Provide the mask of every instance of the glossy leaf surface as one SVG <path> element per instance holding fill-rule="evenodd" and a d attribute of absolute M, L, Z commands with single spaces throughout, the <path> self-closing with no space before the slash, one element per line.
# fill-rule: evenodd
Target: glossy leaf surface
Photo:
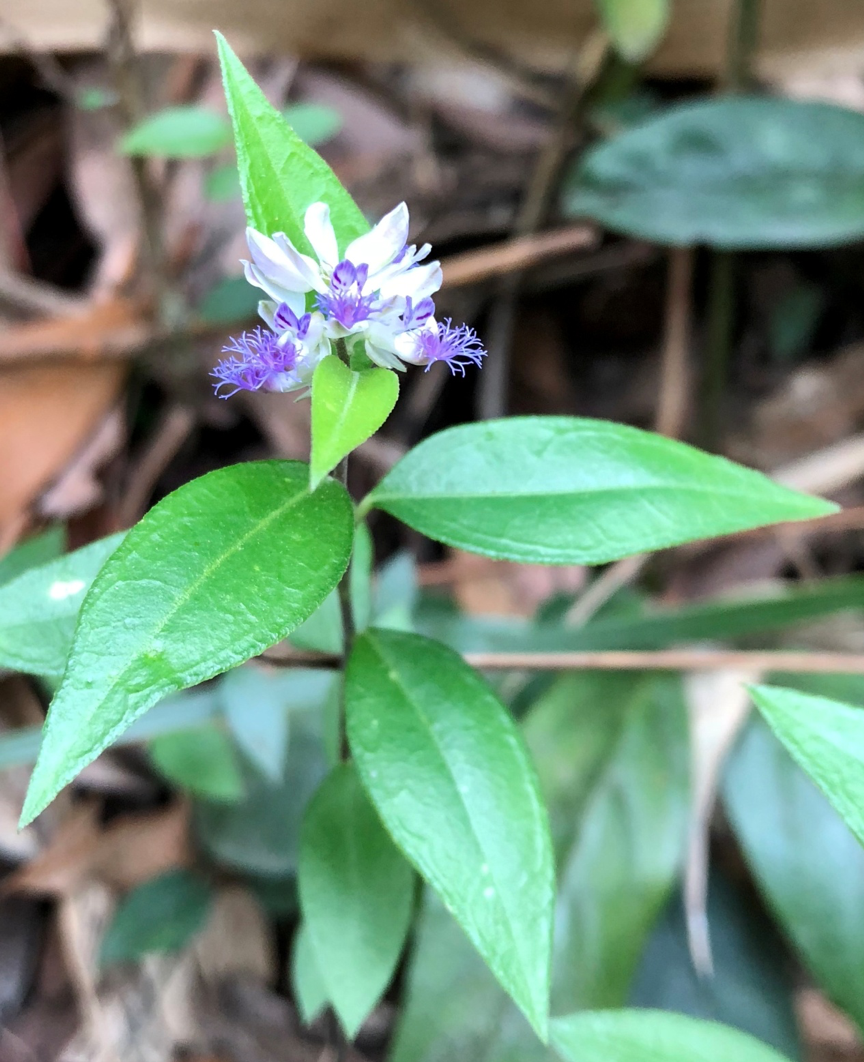
<path fill-rule="evenodd" d="M 123 540 L 125 534 L 121 533 L 100 540 L 48 563 L 24 572 L 0 588 L 0 666 L 28 673 L 54 678 L 60 677 L 64 671 L 81 605 L 90 586 L 105 562 Z"/>
<path fill-rule="evenodd" d="M 351 503 L 343 487 L 330 481 L 310 496 L 307 490 L 307 466 L 296 462 L 266 461 L 233 466 L 210 473 L 173 492 L 147 513 L 101 571 L 86 597 L 64 679 L 51 707 L 23 815 L 25 823 L 37 815 L 67 782 L 150 706 L 169 693 L 211 678 L 279 641 L 313 612 L 338 582 L 347 564 L 354 532 Z"/>
<path fill-rule="evenodd" d="M 556 1019 L 551 1024 L 552 1041 L 564 1062 L 732 1062 L 783 1062 L 784 1056 L 752 1037 L 728 1026 L 667 1012 L 647 1010 L 610 1010 L 606 1011 L 587 1011 Z"/>
<path fill-rule="evenodd" d="M 117 909 L 103 941 L 100 958 L 103 965 L 135 960 L 148 953 L 178 951 L 206 924 L 213 898 L 210 887 L 201 879 L 184 870 L 174 870 L 144 883 L 128 894 Z"/>
<path fill-rule="evenodd" d="M 328 472 L 383 425 L 396 403 L 399 387 L 396 373 L 388 369 L 372 368 L 357 372 L 351 369 L 334 353 L 324 358 L 315 369 L 312 386 L 312 443 L 310 469 L 310 487 L 314 490 Z"/>
<path fill-rule="evenodd" d="M 722 248 L 753 249 L 820 247 L 854 241 L 864 236 L 864 114 L 829 104 L 768 97 L 726 97 L 678 105 L 587 152 L 577 166 L 565 191 L 564 208 L 569 214 L 593 218 L 615 231 L 665 244 L 689 245 L 703 243 Z"/>
<path fill-rule="evenodd" d="M 619 424 L 580 418 L 546 416 L 510 418 L 455 427 L 432 436 L 413 449 L 391 470 L 363 504 L 386 510 L 421 533 L 446 544 L 493 557 L 542 564 L 601 563 L 638 553 L 780 521 L 804 519 L 833 512 L 835 505 L 788 490 L 758 473 L 664 437 Z"/>
<path fill-rule="evenodd" d="M 794 759 L 822 790 L 860 842 L 864 844 L 864 710 L 826 698 L 772 686 L 755 686 L 751 690 L 755 704 L 774 732 Z"/>
<path fill-rule="evenodd" d="M 864 908 L 864 849 L 817 786 L 794 761 L 762 720 L 754 717 L 727 765 L 723 794 L 727 814 L 761 892 L 806 965 L 827 995 L 864 1029 L 864 928 L 860 914 Z"/>
<path fill-rule="evenodd" d="M 352 240 L 368 231 L 368 225 L 359 209 L 328 166 L 293 130 L 280 113 L 271 105 L 222 36 L 216 33 L 227 102 L 233 124 L 241 185 L 248 222 L 252 227 L 268 235 L 283 231 L 302 252 L 311 252 L 303 227 L 305 212 L 312 203 L 321 201 L 329 205 L 336 235 L 342 249 Z"/>
<path fill-rule="evenodd" d="M 547 1020 L 554 872 L 548 824 L 533 767 L 513 721 L 486 682 L 447 647 L 415 635 L 372 628 L 357 639 L 349 661 L 346 679 L 346 708 L 349 742 L 363 782 L 394 840 L 443 899 L 503 985 L 543 1038 Z"/>
<path fill-rule="evenodd" d="M 299 886 L 301 904 L 317 965 L 329 998 L 349 1039 L 353 1038 L 391 980 L 407 934 L 412 911 L 414 877 L 412 869 L 391 840 L 364 791 L 353 765 L 344 762 L 333 769 L 308 806 L 301 834 Z"/>

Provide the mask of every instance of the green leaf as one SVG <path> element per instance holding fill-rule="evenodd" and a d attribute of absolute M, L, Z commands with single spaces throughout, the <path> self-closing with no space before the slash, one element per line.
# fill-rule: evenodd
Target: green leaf
<path fill-rule="evenodd" d="M 331 139 L 339 133 L 344 124 L 341 114 L 333 108 L 326 105 L 310 102 L 291 104 L 283 110 L 282 115 L 298 137 L 310 146 L 314 147 Z"/>
<path fill-rule="evenodd" d="M 238 745 L 266 776 L 277 783 L 281 778 L 289 736 L 290 687 L 286 681 L 286 673 L 250 666 L 233 669 L 222 679 L 219 694 L 226 720 Z"/>
<path fill-rule="evenodd" d="M 335 353 L 323 358 L 314 371 L 312 387 L 312 442 L 310 472 L 310 486 L 313 491 L 328 472 L 383 425 L 395 405 L 399 390 L 398 377 L 390 369 L 374 368 L 354 373 Z"/>
<path fill-rule="evenodd" d="M 783 488 L 761 474 L 664 437 L 619 424 L 577 417 L 516 417 L 454 427 L 426 439 L 401 459 L 360 507 L 380 507 L 427 536 L 459 548 L 497 558 L 540 564 L 599 564 L 633 554 L 782 521 L 805 519 L 836 511 L 833 504 Z"/>
<path fill-rule="evenodd" d="M 202 157 L 214 154 L 227 146 L 231 140 L 230 125 L 224 116 L 206 107 L 198 105 L 181 105 L 164 109 L 147 117 L 126 133 L 120 141 L 120 150 L 126 155 L 142 155 L 181 159 Z"/>
<path fill-rule="evenodd" d="M 100 960 L 103 965 L 132 961 L 152 952 L 170 952 L 180 950 L 202 929 L 208 918 L 213 898 L 211 889 L 204 881 L 185 870 L 173 870 L 146 882 L 129 893 L 117 909 L 102 944 Z"/>
<path fill-rule="evenodd" d="M 733 1062 L 783 1062 L 784 1057 L 766 1045 L 744 1033 L 724 1025 L 665 1012 L 648 1010 L 612 1010 L 578 1013 L 553 1020 L 551 1024 L 552 1041 L 561 1058 L 569 1062 Z"/>
<path fill-rule="evenodd" d="M 216 166 L 207 174 L 204 184 L 205 197 L 212 202 L 226 202 L 241 196 L 239 172 L 234 162 Z"/>
<path fill-rule="evenodd" d="M 328 761 L 325 753 L 323 705 L 334 683 L 334 675 L 323 671 L 303 671 L 298 669 L 290 672 L 295 688 L 292 695 L 291 736 L 280 782 L 275 783 L 241 759 L 241 767 L 246 793 L 245 799 L 234 804 L 205 803 L 196 807 L 194 820 L 197 836 L 203 847 L 221 863 L 260 875 L 283 878 L 295 874 L 297 867 L 300 826 L 306 805 L 328 771 Z"/>
<path fill-rule="evenodd" d="M 43 742 L 25 803 L 22 822 L 30 822 L 69 780 L 157 700 L 183 687 L 197 684 L 251 657 L 280 640 L 313 612 L 339 581 L 349 558 L 353 532 L 352 504 L 342 486 L 329 481 L 311 496 L 307 491 L 308 466 L 296 462 L 266 461 L 233 466 L 212 472 L 184 486 L 161 501 L 133 528 L 94 581 L 83 606 L 65 677 L 48 714 Z"/>
<path fill-rule="evenodd" d="M 540 1043 L 528 1023 L 497 982 L 462 930 L 432 891 L 426 889 L 408 970 L 404 1004 L 400 1011 L 388 1062 L 455 1062 L 465 1060 L 488 1062 L 551 1062 L 556 1056 Z"/>
<path fill-rule="evenodd" d="M 361 786 L 354 766 L 344 762 L 333 769 L 310 803 L 302 826 L 299 871 L 299 892 L 304 921 L 312 941 L 314 953 L 326 991 L 348 1038 L 352 1040 L 392 979 L 411 922 L 414 874 L 385 830 Z"/>
<path fill-rule="evenodd" d="M 384 630 L 368 630 L 356 640 L 346 673 L 346 716 L 349 741 L 363 783 L 396 843 L 445 902 L 495 974 L 543 1039 L 547 1023 L 554 870 L 547 818 L 532 765 L 514 723 L 489 686 L 450 649 L 416 635 Z"/>
<path fill-rule="evenodd" d="M 417 571 L 413 555 L 406 550 L 393 555 L 381 568 L 377 574 L 374 601 L 374 622 L 376 626 L 409 631 L 413 629 L 413 613 L 417 603 L 418 595 Z"/>
<path fill-rule="evenodd" d="M 524 735 L 537 767 L 550 811 L 559 875 L 553 969 L 552 1010 L 560 1012 L 577 1008 L 623 1006 L 646 941 L 677 877 L 683 859 L 689 803 L 687 717 L 678 679 L 637 675 L 583 673 L 564 675 L 534 704 L 524 721 Z"/>
<path fill-rule="evenodd" d="M 92 582 L 107 559 L 123 541 L 125 533 L 119 533 L 93 543 L 41 566 L 24 572 L 0 588 L 0 666 L 50 678 L 58 678 L 63 674 L 82 602 Z"/>
<path fill-rule="evenodd" d="M 62 524 L 56 524 L 46 531 L 27 540 L 0 558 L 0 587 L 32 568 L 46 564 L 62 555 L 65 547 L 65 530 Z"/>
<path fill-rule="evenodd" d="M 272 107 L 220 33 L 216 33 L 227 103 L 233 124 L 241 184 L 248 222 L 255 229 L 268 235 L 278 231 L 284 232 L 300 251 L 311 252 L 303 227 L 305 212 L 313 202 L 326 202 L 330 208 L 332 221 L 341 250 L 354 239 L 368 231 L 369 226 L 359 209 L 328 166 L 291 128 L 279 112 Z"/>
<path fill-rule="evenodd" d="M 762 894 L 802 958 L 824 991 L 864 1029 L 864 925 L 860 916 L 864 906 L 864 849 L 819 789 L 797 765 L 761 719 L 753 719 L 727 765 L 723 789 L 726 812 Z"/>
<path fill-rule="evenodd" d="M 597 0 L 597 4 L 606 29 L 616 50 L 628 61 L 637 62 L 645 58 L 659 42 L 665 31 L 669 17 L 669 0 Z"/>
<path fill-rule="evenodd" d="M 753 686 L 751 692 L 755 703 L 774 732 L 795 760 L 823 791 L 860 842 L 864 843 L 864 710 L 821 697 L 769 686 Z"/>
<path fill-rule="evenodd" d="M 321 1014 L 328 1002 L 327 991 L 317 961 L 308 929 L 305 923 L 301 923 L 295 935 L 292 952 L 291 971 L 291 982 L 294 996 L 303 1022 L 308 1025 Z"/>
<path fill-rule="evenodd" d="M 575 168 L 565 192 L 564 206 L 567 214 L 593 218 L 613 230 L 660 243 L 678 245 L 704 244 L 729 249 L 761 249 L 829 246 L 859 240 L 864 234 L 864 114 L 832 105 L 779 98 L 728 97 L 679 105 L 587 152 Z"/>
<path fill-rule="evenodd" d="M 780 1051 L 786 1057 L 797 1060 L 802 1058 L 793 999 L 796 972 L 768 914 L 752 899 L 749 888 L 744 892 L 732 887 L 715 865 L 710 868 L 707 913 L 711 941 L 712 973 L 708 978 L 695 971 L 688 943 L 682 898 L 676 895 L 647 942 L 627 1005 L 666 1010 L 724 1023 L 746 1032 Z"/>
<path fill-rule="evenodd" d="M 178 786 L 203 799 L 231 803 L 240 800 L 244 794 L 243 780 L 232 744 L 223 732 L 213 727 L 204 727 L 161 735 L 150 742 L 149 749 L 151 760 L 163 776 Z"/>

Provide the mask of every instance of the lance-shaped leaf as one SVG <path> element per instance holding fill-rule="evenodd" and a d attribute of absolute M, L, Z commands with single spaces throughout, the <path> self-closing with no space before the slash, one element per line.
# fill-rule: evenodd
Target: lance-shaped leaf
<path fill-rule="evenodd" d="M 365 501 L 362 508 L 382 508 L 424 534 L 452 546 L 498 558 L 541 564 L 598 564 L 639 553 L 782 521 L 806 519 L 835 511 L 836 505 L 786 489 L 759 473 L 668 438 L 620 424 L 581 418 L 547 416 L 523 417 L 458 426 L 433 435 L 403 457 Z"/>
<path fill-rule="evenodd" d="M 301 834 L 299 873 L 299 889 L 304 921 L 327 994 L 348 1037 L 352 1040 L 391 980 L 408 932 L 412 910 L 414 878 L 412 869 L 391 840 L 362 787 L 353 765 L 345 763 L 336 766 L 317 792 L 307 810 Z"/>
<path fill-rule="evenodd" d="M 58 678 L 62 675 L 71 645 L 80 607 L 93 580 L 107 559 L 117 548 L 124 538 L 124 532 L 100 540 L 39 567 L 28 570 L 0 588 L 0 666 L 51 678 Z"/>
<path fill-rule="evenodd" d="M 170 692 L 199 683 L 243 661 L 282 639 L 317 607 L 338 582 L 350 556 L 353 528 L 351 501 L 342 487 L 331 481 L 310 496 L 307 465 L 296 462 L 265 461 L 222 468 L 185 485 L 155 506 L 132 531 L 100 572 L 84 602 L 64 679 L 48 714 L 43 742 L 23 810 L 23 822 L 31 821 L 76 774 L 150 706 Z"/>
<path fill-rule="evenodd" d="M 371 628 L 356 640 L 346 675 L 346 712 L 349 741 L 362 780 L 392 837 L 453 913 L 496 976 L 544 1039 L 547 1027 L 554 872 L 548 821 L 533 768 L 516 726 L 487 683 L 452 650 L 417 635 Z"/>
<path fill-rule="evenodd" d="M 315 369 L 312 386 L 310 486 L 314 490 L 329 471 L 383 425 L 396 403 L 399 387 L 397 374 L 389 369 L 371 368 L 353 371 L 334 354 L 324 358 Z"/>
<path fill-rule="evenodd" d="M 567 1062 L 733 1062 L 787 1062 L 783 1055 L 752 1037 L 726 1025 L 666 1012 L 647 1010 L 586 1011 L 555 1019 L 551 1027 L 552 1042 L 561 1058 Z"/>
<path fill-rule="evenodd" d="M 796 690 L 757 685 L 751 690 L 754 701 L 763 716 L 794 759 L 822 790 L 858 839 L 864 844 L 864 710 L 823 697 L 802 693 Z"/>
<path fill-rule="evenodd" d="M 329 204 L 333 226 L 341 248 L 368 230 L 369 226 L 352 198 L 323 159 L 297 135 L 281 114 L 271 105 L 222 36 L 216 33 L 227 103 L 233 124 L 241 186 L 249 225 L 266 234 L 283 231 L 301 252 L 312 253 L 302 226 L 306 210 L 315 201 Z"/>

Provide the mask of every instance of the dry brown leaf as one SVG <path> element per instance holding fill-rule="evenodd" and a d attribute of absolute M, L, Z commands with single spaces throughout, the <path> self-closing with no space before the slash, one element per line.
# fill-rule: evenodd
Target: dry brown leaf
<path fill-rule="evenodd" d="M 239 886 L 229 886 L 219 890 L 205 929 L 195 940 L 192 945 L 201 975 L 207 983 L 214 984 L 222 979 L 241 975 L 250 976 L 265 984 L 273 983 L 277 975 L 277 963 L 271 929 L 259 903 L 249 891 Z"/>
<path fill-rule="evenodd" d="M 709 832 L 723 765 L 736 737 L 747 718 L 751 707 L 751 700 L 745 684 L 759 680 L 759 674 L 751 671 L 714 671 L 693 673 L 685 676 L 684 685 L 690 723 L 691 769 L 692 792 L 685 873 L 684 898 L 689 947 L 695 969 L 703 976 L 711 976 L 712 964 L 707 908 Z"/>
<path fill-rule="evenodd" d="M 0 538 L 4 538 L 9 528 L 19 527 L 37 496 L 68 464 L 115 402 L 125 375 L 125 367 L 116 363 L 95 365 L 76 364 L 9 367 L 0 372 Z M 11 329 L 0 336 L 0 347 L 18 330 Z M 45 325 L 21 327 L 50 328 Z"/>
<path fill-rule="evenodd" d="M 141 317 L 140 308 L 133 302 L 119 297 L 87 304 L 78 313 L 43 321 L 26 322 L 7 327 L 0 335 L 0 364 L 47 358 L 71 356 L 87 361 L 123 356 L 143 344 L 150 336 L 151 330 Z"/>
<path fill-rule="evenodd" d="M 105 417 L 88 440 L 63 471 L 57 481 L 51 485 L 38 501 L 38 513 L 45 518 L 63 520 L 86 511 L 96 506 L 103 499 L 103 488 L 97 477 L 98 472 L 119 452 L 126 438 L 124 411 L 115 406 Z"/>
<path fill-rule="evenodd" d="M 44 852 L 4 880 L 0 893 L 20 892 L 61 896 L 73 893 L 86 880 L 97 879 L 123 892 L 170 869 L 187 865 L 191 859 L 188 834 L 188 806 L 181 801 L 167 808 L 153 813 L 123 816 L 106 827 L 99 826 L 98 805 L 91 803 L 77 805 Z"/>
<path fill-rule="evenodd" d="M 592 0 L 551 0 L 530 6 L 518 0 L 435 0 L 436 18 L 432 23 L 416 0 L 379 0 L 361 6 L 349 0 L 297 0 L 279 7 L 279 18 L 274 18 L 272 0 L 251 0 L 239 5 L 228 0 L 146 0 L 141 5 L 139 44 L 146 50 L 213 52 L 212 27 L 217 25 L 241 52 L 290 52 L 306 58 L 325 57 L 432 61 L 436 42 L 430 31 L 443 22 L 455 38 L 491 45 L 516 59 L 559 70 L 570 61 L 574 44 L 587 36 L 597 23 Z M 830 65 L 835 69 L 859 65 L 864 31 L 864 6 L 844 0 L 766 0 L 757 67 L 778 77 L 785 71 Z M 715 75 L 723 66 L 731 0 L 678 0 L 668 34 L 649 66 L 653 71 L 669 75 Z M 38 48 L 67 51 L 100 49 L 104 45 L 105 11 L 102 0 L 4 0 L 4 18 Z M 0 40 L 0 47 L 13 47 L 9 37 Z"/>

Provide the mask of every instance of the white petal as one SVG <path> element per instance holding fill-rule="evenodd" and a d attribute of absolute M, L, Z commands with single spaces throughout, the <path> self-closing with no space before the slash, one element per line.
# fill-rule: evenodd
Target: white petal
<path fill-rule="evenodd" d="M 305 233 L 319 260 L 328 270 L 332 270 L 339 261 L 337 240 L 330 218 L 329 206 L 321 201 L 311 205 L 307 210 L 305 216 Z"/>
<path fill-rule="evenodd" d="M 312 259 L 300 254 L 283 234 L 278 234 L 272 239 L 249 227 L 247 231 L 247 241 L 254 264 L 261 274 L 277 286 L 285 290 L 306 292 L 316 287 L 318 278 L 318 266 Z"/>
<path fill-rule="evenodd" d="M 258 313 L 265 323 L 271 330 L 275 330 L 275 313 L 278 308 L 278 303 L 271 300 L 260 300 L 258 306 Z"/>
<path fill-rule="evenodd" d="M 248 283 L 265 291 L 268 296 L 278 304 L 284 302 L 289 305 L 295 313 L 302 313 L 305 309 L 305 295 L 301 292 L 293 291 L 283 287 L 264 274 L 257 266 L 249 262 L 243 262 L 245 277 Z"/>
<path fill-rule="evenodd" d="M 356 265 L 367 264 L 371 275 L 389 264 L 404 248 L 408 238 L 409 220 L 407 205 L 403 202 L 386 215 L 370 232 L 354 240 L 347 248 L 345 257 Z"/>
<path fill-rule="evenodd" d="M 397 296 L 406 297 L 410 296 L 414 300 L 415 304 L 422 299 L 430 296 L 440 289 L 443 279 L 440 262 L 434 261 L 426 264 L 417 266 L 405 272 L 392 277 L 384 282 L 380 287 L 381 297 L 385 299 Z"/>
<path fill-rule="evenodd" d="M 394 337 L 394 348 L 399 357 L 404 361 L 414 365 L 423 365 L 427 364 L 428 360 L 422 353 L 417 341 L 417 333 L 407 332 Z"/>

